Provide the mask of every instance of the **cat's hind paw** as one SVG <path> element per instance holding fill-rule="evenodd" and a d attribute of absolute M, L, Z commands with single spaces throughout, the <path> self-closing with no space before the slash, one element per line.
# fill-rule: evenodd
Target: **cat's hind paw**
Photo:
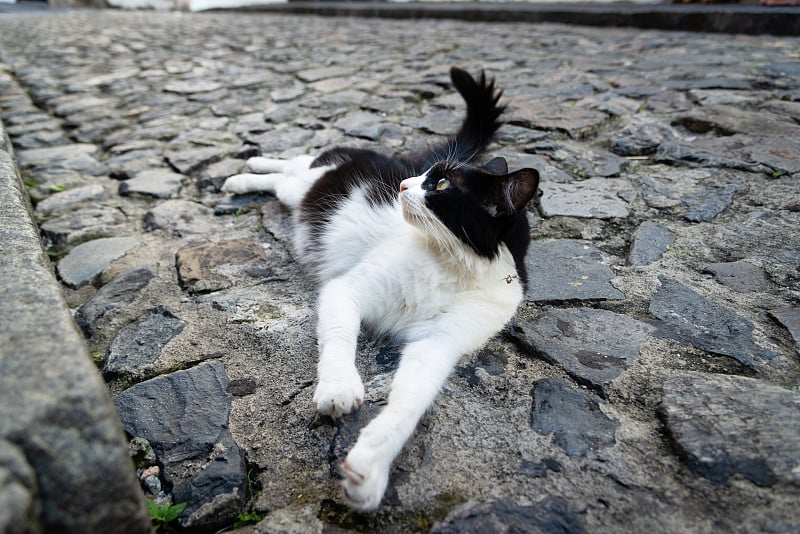
<path fill-rule="evenodd" d="M 342 482 L 342 488 L 345 500 L 350 507 L 362 511 L 368 511 L 377 509 L 382 500 L 388 484 L 389 468 L 391 461 L 387 462 L 380 458 L 375 457 L 376 451 L 365 447 L 361 447 L 357 444 L 340 466 L 339 471 L 344 478 Z"/>
<path fill-rule="evenodd" d="M 268 158 L 259 156 L 247 158 L 246 164 L 246 168 L 250 170 L 251 172 L 259 174 L 276 173 L 283 173 L 287 164 L 286 160 Z"/>
<path fill-rule="evenodd" d="M 320 414 L 338 417 L 352 412 L 359 408 L 363 402 L 365 394 L 364 387 L 358 373 L 354 370 L 353 375 L 345 378 L 329 379 L 320 379 L 314 394 L 314 401 Z"/>

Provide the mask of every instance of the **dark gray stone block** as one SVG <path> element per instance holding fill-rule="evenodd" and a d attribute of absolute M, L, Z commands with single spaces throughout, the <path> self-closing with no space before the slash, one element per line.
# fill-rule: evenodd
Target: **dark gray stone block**
<path fill-rule="evenodd" d="M 615 443 L 614 434 L 619 422 L 606 416 L 599 407 L 599 399 L 592 395 L 576 390 L 562 380 L 546 378 L 536 382 L 531 393 L 533 398 L 530 420 L 531 427 L 540 434 L 553 434 L 553 443 L 562 448 L 569 457 L 584 456 L 588 451 L 608 447 Z"/>
<path fill-rule="evenodd" d="M 172 485 L 175 502 L 188 502 L 178 521 L 182 527 L 192 532 L 213 532 L 232 523 L 242 509 L 246 497 L 247 477 L 242 453 L 230 434 L 228 423 L 232 396 L 226 391 L 228 380 L 222 362 L 212 362 L 151 379 L 133 386 L 113 398 L 125 431 L 130 435 L 147 439 L 164 467 L 165 480 Z"/>
<path fill-rule="evenodd" d="M 762 291 L 766 290 L 769 286 L 762 268 L 745 261 L 737 261 L 728 263 L 716 263 L 707 265 L 704 271 L 709 272 L 714 275 L 715 279 L 721 283 L 737 291 L 742 292 Z"/>
<path fill-rule="evenodd" d="M 757 366 L 770 360 L 776 356 L 756 344 L 752 336 L 753 324 L 729 309 L 711 302 L 681 283 L 659 276 L 662 285 L 654 295 L 649 308 L 650 312 L 662 321 L 659 334 L 694 345 L 703 350 L 713 353 L 731 357 L 748 366 Z"/>
<path fill-rule="evenodd" d="M 776 386 L 753 379 L 735 376 L 688 374 L 669 377 L 662 386 L 662 402 L 659 413 L 664 422 L 667 433 L 692 471 L 718 484 L 727 483 L 731 478 L 741 477 L 761 486 L 771 486 L 779 482 L 800 485 L 800 474 L 796 468 L 800 454 L 800 395 Z"/>
<path fill-rule="evenodd" d="M 103 375 L 108 379 L 121 377 L 130 378 L 141 378 L 152 374 L 155 362 L 168 342 L 181 332 L 187 323 L 178 318 L 166 306 L 159 306 L 147 311 L 135 321 L 120 330 L 110 345 L 103 368 Z"/>
<path fill-rule="evenodd" d="M 786 328 L 794 341 L 796 349 L 800 352 L 800 308 L 782 308 L 768 311 L 771 316 Z"/>
<path fill-rule="evenodd" d="M 649 221 L 645 221 L 639 227 L 634 236 L 634 241 L 631 247 L 628 259 L 629 264 L 635 266 L 642 266 L 647 265 L 659 259 L 674 240 L 674 237 L 667 227 L 657 223 Z"/>
<path fill-rule="evenodd" d="M 75 315 L 76 321 L 87 337 L 92 337 L 99 322 L 115 314 L 119 309 L 133 301 L 139 293 L 150 281 L 155 275 L 149 268 L 139 268 L 122 274 L 104 286 L 88 301 L 79 308 Z"/>

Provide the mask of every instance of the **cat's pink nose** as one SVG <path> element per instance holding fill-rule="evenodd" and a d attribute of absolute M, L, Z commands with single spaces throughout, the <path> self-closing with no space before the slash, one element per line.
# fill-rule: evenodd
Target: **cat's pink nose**
<path fill-rule="evenodd" d="M 405 180 L 400 183 L 400 187 L 399 190 L 401 193 L 409 188 Z"/>

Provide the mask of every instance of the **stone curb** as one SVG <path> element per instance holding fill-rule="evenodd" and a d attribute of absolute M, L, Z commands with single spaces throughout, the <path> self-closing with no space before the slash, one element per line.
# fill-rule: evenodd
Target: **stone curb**
<path fill-rule="evenodd" d="M 330 16 L 347 16 L 397 18 L 455 19 L 480 22 L 504 22 L 559 23 L 592 26 L 631 27 L 675 31 L 749 34 L 754 35 L 765 34 L 795 36 L 800 35 L 800 7 L 765 7 L 754 5 L 720 4 L 714 5 L 644 5 L 617 3 L 607 4 L 546 4 L 515 2 L 504 3 L 454 2 L 429 3 L 421 2 L 398 3 L 382 2 L 328 2 L 302 1 L 285 4 L 268 4 L 242 7 L 233 10 L 273 12 Z"/>
<path fill-rule="evenodd" d="M 0 515 L 0 532 L 93 532 L 126 533 L 150 532 L 150 525 L 121 428 L 104 384 L 90 358 L 87 347 L 75 326 L 41 243 L 26 190 L 16 166 L 12 146 L 0 121 L 0 250 L 0 402 L 0 509 L 11 513 Z"/>

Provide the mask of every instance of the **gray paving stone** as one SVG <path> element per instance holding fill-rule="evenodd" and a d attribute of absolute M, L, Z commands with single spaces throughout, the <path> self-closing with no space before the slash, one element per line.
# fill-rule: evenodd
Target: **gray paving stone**
<path fill-rule="evenodd" d="M 100 323 L 109 321 L 123 310 L 125 306 L 133 301 L 139 293 L 155 276 L 152 270 L 145 268 L 140 268 L 123 273 L 104 286 L 89 300 L 80 307 L 75 314 L 75 320 L 86 336 L 91 338 L 101 325 Z"/>
<path fill-rule="evenodd" d="M 211 81 L 185 80 L 187 81 L 176 81 L 168 84 L 164 87 L 164 91 L 182 94 L 189 94 L 204 93 L 214 91 L 223 87 L 222 83 Z"/>
<path fill-rule="evenodd" d="M 111 237 L 96 239 L 79 245 L 72 249 L 68 255 L 58 262 L 57 269 L 62 282 L 70 287 L 76 288 L 93 282 L 96 277 L 111 263 L 122 256 L 135 247 L 139 245 L 139 241 L 131 237 Z"/>
<path fill-rule="evenodd" d="M 613 446 L 615 442 L 615 432 L 619 425 L 617 421 L 606 416 L 600 408 L 600 401 L 594 396 L 575 389 L 562 380 L 546 378 L 536 381 L 531 392 L 533 399 L 530 421 L 531 426 L 537 433 L 553 435 L 553 443 L 562 448 L 569 457 L 584 456 L 590 451 Z"/>
<path fill-rule="evenodd" d="M 745 187 L 744 181 L 731 174 L 697 169 L 691 172 L 677 173 L 667 172 L 641 176 L 640 181 L 645 202 L 652 207 L 659 208 L 678 207 L 686 220 L 693 222 L 706 222 L 712 220 L 730 206 L 733 201 L 733 195 Z"/>
<path fill-rule="evenodd" d="M 346 76 L 352 73 L 351 69 L 347 67 L 332 66 L 328 67 L 322 67 L 311 69 L 301 71 L 297 73 L 297 77 L 304 82 L 315 82 L 321 80 L 330 78 Z"/>
<path fill-rule="evenodd" d="M 775 354 L 757 345 L 752 336 L 753 324 L 748 320 L 743 318 L 730 309 L 711 302 L 683 284 L 660 276 L 661 286 L 650 301 L 649 311 L 663 323 L 662 334 L 694 345 L 709 352 L 734 358 L 744 365 L 755 367 L 763 364 L 774 358 Z"/>
<path fill-rule="evenodd" d="M 617 178 L 591 178 L 587 180 L 576 181 L 568 183 L 542 182 L 539 187 L 542 192 L 540 203 L 543 216 L 547 217 L 564 216 L 601 219 L 624 218 L 630 214 L 628 203 L 621 197 L 629 195 L 632 191 L 631 186 L 627 179 Z"/>
<path fill-rule="evenodd" d="M 302 89 L 298 88 L 287 88 L 285 89 L 277 89 L 271 92 L 270 95 L 271 100 L 276 103 L 284 103 L 298 98 L 306 92 Z"/>
<path fill-rule="evenodd" d="M 384 140 L 386 138 L 402 139 L 402 134 L 396 125 L 389 122 L 379 116 L 370 113 L 362 112 L 356 112 L 334 122 L 334 127 L 353 137 L 361 138 L 376 141 Z"/>
<path fill-rule="evenodd" d="M 95 176 L 99 176 L 107 173 L 106 167 L 93 156 L 97 151 L 97 146 L 90 144 L 71 144 L 53 147 L 24 150 L 15 153 L 19 164 L 25 167 L 38 167 L 52 173 L 70 171 Z"/>
<path fill-rule="evenodd" d="M 60 213 L 73 208 L 77 204 L 100 199 L 104 196 L 105 190 L 103 186 L 99 184 L 91 184 L 56 193 L 37 203 L 36 208 L 36 212 L 41 215 L 47 216 L 56 213 Z"/>
<path fill-rule="evenodd" d="M 679 449 L 691 470 L 717 484 L 724 484 L 741 477 L 759 486 L 771 486 L 780 482 L 799 485 L 800 477 L 797 468 L 797 460 L 800 455 L 800 443 L 797 439 L 797 432 L 800 427 L 800 396 L 785 389 L 749 378 L 733 376 L 691 374 L 671 376 L 663 383 L 660 413 L 665 423 L 667 434 Z"/>
<path fill-rule="evenodd" d="M 595 128 L 608 119 L 608 115 L 601 112 L 563 104 L 539 98 L 529 98 L 521 96 L 512 100 L 508 113 L 509 121 L 520 124 L 532 129 L 563 131 L 572 137 L 577 138 Z"/>
<path fill-rule="evenodd" d="M 630 250 L 628 258 L 628 264 L 635 266 L 643 266 L 657 261 L 674 241 L 674 237 L 667 227 L 650 221 L 645 221 L 639 225 L 635 234 L 633 243 Z"/>
<path fill-rule="evenodd" d="M 129 195 L 139 195 L 160 198 L 171 198 L 178 194 L 181 187 L 184 176 L 166 169 L 152 169 L 141 171 L 131 178 L 120 183 L 119 188 L 119 194 L 124 196 Z"/>
<path fill-rule="evenodd" d="M 303 128 L 290 126 L 279 128 L 257 135 L 249 136 L 247 140 L 258 145 L 262 154 L 268 156 L 280 156 L 285 152 L 292 149 L 304 146 L 308 141 L 314 137 L 314 131 Z"/>
<path fill-rule="evenodd" d="M 623 299 L 624 295 L 610 284 L 610 280 L 615 276 L 610 267 L 604 263 L 600 251 L 588 243 L 572 240 L 561 240 L 557 241 L 535 241 L 531 243 L 526 259 L 529 280 L 526 298 L 533 302 L 616 300 Z"/>
<path fill-rule="evenodd" d="M 623 315 L 604 310 L 586 309 L 552 309 L 536 319 L 516 322 L 512 335 L 530 354 L 562 367 L 577 381 L 591 387 L 604 395 L 613 381 L 638 358 L 641 345 L 656 328 Z"/>
<path fill-rule="evenodd" d="M 658 118 L 641 114 L 635 116 L 621 129 L 613 133 L 611 137 L 611 151 L 621 156 L 640 156 L 655 153 L 659 146 L 665 141 L 678 139 L 678 134 L 669 124 Z"/>
<path fill-rule="evenodd" d="M 146 231 L 164 230 L 180 237 L 192 235 L 207 235 L 215 229 L 213 218 L 213 210 L 199 203 L 180 199 L 172 199 L 161 203 L 146 213 L 144 219 L 144 227 Z"/>
<path fill-rule="evenodd" d="M 185 321 L 179 318 L 168 308 L 164 306 L 158 306 L 147 311 L 135 321 L 120 330 L 112 342 L 106 355 L 102 371 L 106 379 L 122 378 L 127 380 L 149 378 L 153 376 L 155 370 L 154 365 L 166 344 L 181 332 L 186 325 Z"/>
<path fill-rule="evenodd" d="M 56 218 L 45 221 L 41 225 L 42 234 L 48 238 L 53 244 L 60 245 L 78 243 L 94 237 L 115 235 L 127 220 L 124 213 L 112 206 L 98 206 L 92 205 L 79 210 L 68 211 Z"/>

